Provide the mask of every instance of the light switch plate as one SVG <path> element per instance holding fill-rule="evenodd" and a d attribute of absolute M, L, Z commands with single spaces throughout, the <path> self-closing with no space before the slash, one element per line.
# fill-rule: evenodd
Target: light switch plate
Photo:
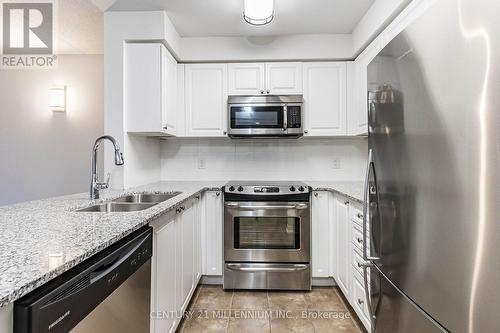
<path fill-rule="evenodd" d="M 199 158 L 198 161 L 198 169 L 206 169 L 206 160 L 202 158 Z"/>
<path fill-rule="evenodd" d="M 340 158 L 336 157 L 334 157 L 332 163 L 332 168 L 335 169 L 340 169 L 341 167 L 341 162 Z"/>

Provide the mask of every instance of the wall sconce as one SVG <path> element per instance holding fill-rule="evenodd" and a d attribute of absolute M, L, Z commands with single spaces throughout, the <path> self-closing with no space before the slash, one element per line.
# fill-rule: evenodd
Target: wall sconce
<path fill-rule="evenodd" d="M 53 112 L 65 112 L 66 106 L 66 86 L 54 86 L 49 89 L 50 94 L 50 98 L 49 105 Z"/>

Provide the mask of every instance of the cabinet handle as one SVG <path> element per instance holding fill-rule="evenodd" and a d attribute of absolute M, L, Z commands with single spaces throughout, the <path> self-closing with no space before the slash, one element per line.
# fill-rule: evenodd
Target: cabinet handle
<path fill-rule="evenodd" d="M 260 93 L 263 94 L 264 94 L 264 90 L 261 90 Z"/>
<path fill-rule="evenodd" d="M 227 135 L 227 131 L 223 131 L 223 135 Z"/>
<path fill-rule="evenodd" d="M 216 192 L 216 196 L 220 196 L 220 192 Z"/>
<path fill-rule="evenodd" d="M 265 91 L 268 93 L 266 94 L 270 94 L 270 90 Z"/>
<path fill-rule="evenodd" d="M 318 197 L 318 193 L 314 193 L 314 196 L 317 197 Z"/>
<path fill-rule="evenodd" d="M 363 219 L 363 214 L 359 213 L 356 215 L 359 219 Z"/>
<path fill-rule="evenodd" d="M 196 195 L 195 197 L 196 199 L 200 199 L 200 195 Z"/>
<path fill-rule="evenodd" d="M 182 213 L 180 212 L 182 211 L 180 207 L 176 209 L 177 214 L 178 213 Z"/>
<path fill-rule="evenodd" d="M 364 267 L 363 266 L 360 262 L 357 262 L 357 266 L 360 268 Z"/>
<path fill-rule="evenodd" d="M 357 238 L 358 243 L 362 244 L 363 243 L 363 239 L 358 237 Z"/>
<path fill-rule="evenodd" d="M 308 130 L 304 130 L 304 134 L 308 134 Z"/>
<path fill-rule="evenodd" d="M 349 205 L 349 201 L 345 201 L 344 203 L 345 205 Z"/>
<path fill-rule="evenodd" d="M 364 304 L 364 301 L 360 299 L 358 299 L 358 304 L 360 305 Z"/>

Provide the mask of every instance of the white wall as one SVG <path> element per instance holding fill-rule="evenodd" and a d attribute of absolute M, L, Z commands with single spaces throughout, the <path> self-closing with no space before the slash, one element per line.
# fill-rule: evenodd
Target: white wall
<path fill-rule="evenodd" d="M 367 150 L 367 138 L 335 138 L 323 139 L 303 138 L 298 140 L 255 140 L 207 139 L 170 139 L 162 141 L 161 145 L 162 167 L 162 180 L 254 180 L 337 180 L 346 181 L 363 179 L 365 170 Z M 340 169 L 334 169 L 333 163 L 334 159 L 340 159 Z M 199 169 L 199 161 L 204 159 L 205 169 Z"/>
<path fill-rule="evenodd" d="M 88 191 L 90 179 L 90 155 L 94 140 L 103 133 L 103 55 L 59 55 L 58 60 L 58 68 L 49 70 L 0 70 L 0 205 L 66 194 Z M 67 113 L 54 113 L 49 108 L 49 87 L 55 84 L 67 84 Z"/>

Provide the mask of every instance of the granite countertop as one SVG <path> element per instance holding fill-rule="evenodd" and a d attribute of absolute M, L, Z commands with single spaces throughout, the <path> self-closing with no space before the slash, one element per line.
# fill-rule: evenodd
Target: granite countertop
<path fill-rule="evenodd" d="M 40 200 L 0 207 L 0 307 L 7 305 L 56 277 L 135 231 L 161 215 L 175 208 L 182 203 L 205 190 L 219 190 L 227 181 L 184 181 L 176 182 L 166 181 L 124 190 L 107 190 L 101 192 L 101 199 L 91 202 L 88 197 L 88 193 L 83 193 Z M 102 213 L 76 212 L 75 209 L 87 207 L 92 204 L 112 199 L 126 194 L 142 192 L 177 192 L 183 192 L 173 198 L 142 211 L 118 213 Z M 324 190 L 338 192 L 362 203 L 363 182 L 338 182 L 304 181 L 315 190 Z"/>
<path fill-rule="evenodd" d="M 178 191 L 183 192 L 173 198 L 142 211 L 119 213 L 101 213 L 75 212 L 75 208 L 82 208 L 92 204 L 88 197 L 88 193 L 77 194 L 0 207 L 0 306 L 5 306 L 54 278 L 138 229 L 160 215 L 175 208 L 181 203 L 205 190 L 216 190 L 221 188 L 226 182 L 206 182 L 161 182 L 122 191 L 113 190 L 101 191 L 101 198 L 95 202 L 112 199 L 128 193 L 147 192 L 171 192 Z"/>
<path fill-rule="evenodd" d="M 363 203 L 364 189 L 364 182 L 360 181 L 305 181 L 306 184 L 310 186 L 313 190 L 322 191 L 330 191 L 338 193 L 358 202 L 359 203 Z"/>

